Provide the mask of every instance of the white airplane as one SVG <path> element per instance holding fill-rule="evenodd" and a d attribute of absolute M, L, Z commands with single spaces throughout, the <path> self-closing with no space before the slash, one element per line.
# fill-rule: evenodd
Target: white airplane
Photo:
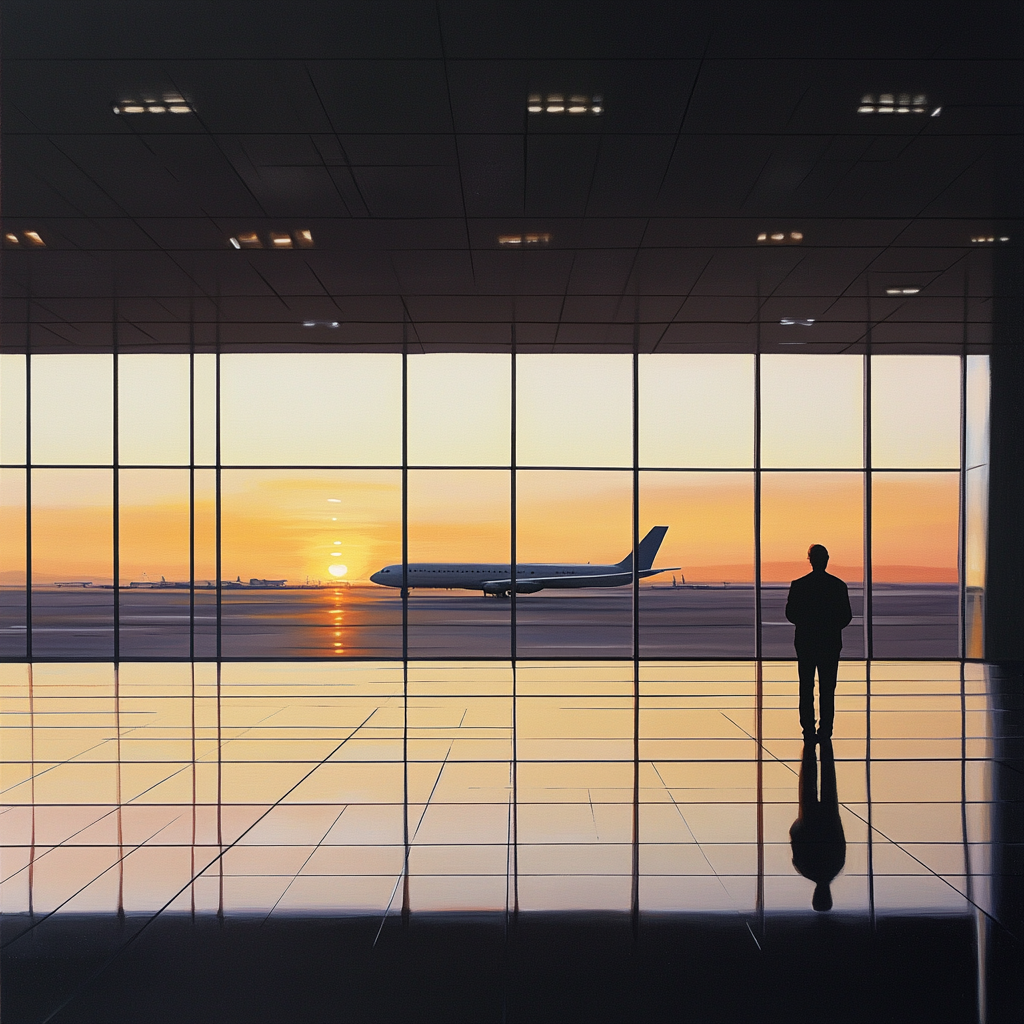
<path fill-rule="evenodd" d="M 400 563 L 387 566 L 370 576 L 370 580 L 378 585 L 397 588 L 469 589 L 482 591 L 484 596 L 509 597 L 513 587 L 511 565 L 488 563 L 409 563 L 403 579 L 403 567 Z M 618 587 L 631 584 L 633 580 L 633 562 L 631 553 L 620 562 L 608 565 L 569 563 L 516 563 L 514 587 L 517 593 L 535 593 L 544 589 L 569 589 L 589 587 Z M 653 527 L 639 544 L 637 576 L 644 578 L 668 571 L 678 571 L 680 567 L 652 568 L 654 559 L 668 529 L 665 525 Z"/>

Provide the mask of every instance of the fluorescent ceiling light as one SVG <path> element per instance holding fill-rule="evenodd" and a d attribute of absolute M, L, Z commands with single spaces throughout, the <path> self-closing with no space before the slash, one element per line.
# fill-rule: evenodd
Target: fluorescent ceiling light
<path fill-rule="evenodd" d="M 314 240 L 310 229 L 296 229 L 290 233 L 281 231 L 269 232 L 264 236 L 270 248 L 275 249 L 292 249 L 294 244 L 302 248 L 314 248 Z M 263 240 L 257 231 L 251 231 L 229 238 L 230 244 L 235 248 L 264 248 Z"/>
<path fill-rule="evenodd" d="M 595 114 L 603 113 L 603 97 L 599 95 L 588 96 L 581 94 L 573 94 L 566 100 L 566 94 L 556 92 L 545 95 L 538 93 L 530 93 L 527 98 L 527 112 L 531 114 L 538 114 L 542 113 L 557 114 L 568 113 L 574 115 L 584 114 L 588 112 Z"/>
<path fill-rule="evenodd" d="M 916 287 L 899 287 L 895 288 L 890 288 L 886 289 L 886 294 L 891 296 L 904 295 L 915 295 L 919 293 L 920 289 Z"/>
<path fill-rule="evenodd" d="M 112 107 L 114 114 L 141 114 L 145 113 L 158 114 L 168 113 L 177 114 L 188 114 L 194 112 L 190 102 L 178 93 L 170 92 L 163 94 L 162 99 L 154 95 L 143 95 L 135 97 L 124 98 Z"/>
<path fill-rule="evenodd" d="M 788 244 L 798 243 L 802 241 L 804 237 L 803 233 L 799 231 L 782 232 L 777 231 L 769 234 L 768 232 L 762 232 L 757 235 L 757 241 L 761 243 Z"/>
<path fill-rule="evenodd" d="M 1009 236 L 976 236 L 971 238 L 971 243 L 989 244 L 997 242 L 1006 242 L 1010 241 Z"/>
<path fill-rule="evenodd" d="M 927 96 L 923 94 L 905 94 L 883 93 L 878 95 L 877 103 L 874 94 L 864 94 L 856 109 L 858 114 L 922 114 L 927 112 Z M 936 116 L 942 108 L 938 107 L 932 111 L 931 116 Z"/>
<path fill-rule="evenodd" d="M 815 323 L 815 319 L 806 319 L 785 317 L 779 320 L 781 325 L 793 325 L 810 326 Z"/>
<path fill-rule="evenodd" d="M 498 244 L 505 247 L 512 246 L 521 246 L 546 245 L 551 241 L 552 235 L 547 232 L 542 233 L 531 233 L 512 235 L 502 235 L 498 236 Z"/>
<path fill-rule="evenodd" d="M 37 247 L 45 247 L 45 242 L 36 231 L 23 231 L 22 234 L 23 239 L 31 245 Z"/>
<path fill-rule="evenodd" d="M 20 244 L 20 240 L 18 238 L 16 234 L 10 233 L 6 233 L 4 237 L 10 243 L 16 245 Z"/>

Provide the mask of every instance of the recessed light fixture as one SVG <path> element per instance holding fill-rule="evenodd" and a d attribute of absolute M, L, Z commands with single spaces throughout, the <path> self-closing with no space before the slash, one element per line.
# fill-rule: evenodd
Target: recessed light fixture
<path fill-rule="evenodd" d="M 498 244 L 504 247 L 517 247 L 546 245 L 550 242 L 552 237 L 550 233 L 525 233 L 527 234 L 507 235 L 498 235 Z"/>
<path fill-rule="evenodd" d="M 810 326 L 815 323 L 815 319 L 806 319 L 786 317 L 779 320 L 781 325 L 793 325 Z"/>
<path fill-rule="evenodd" d="M 1008 236 L 978 236 L 970 238 L 972 243 L 981 244 L 990 244 L 998 242 L 1004 243 L 1011 241 Z"/>
<path fill-rule="evenodd" d="M 18 246 L 24 244 L 32 247 L 39 248 L 46 247 L 46 243 L 37 231 L 21 231 L 20 233 L 8 232 L 4 233 L 4 239 L 9 245 Z"/>
<path fill-rule="evenodd" d="M 276 249 L 292 249 L 293 245 L 303 248 L 310 248 L 314 246 L 313 237 L 310 230 L 302 229 L 291 232 L 269 232 L 266 236 L 269 248 Z M 253 231 L 232 236 L 228 240 L 230 245 L 237 249 L 259 249 L 264 248 L 263 240 L 257 232 Z"/>
<path fill-rule="evenodd" d="M 141 114 L 145 113 L 156 114 L 168 113 L 177 114 L 184 114 L 195 113 L 192 104 L 178 93 L 163 93 L 161 97 L 150 95 L 125 98 L 112 105 L 113 112 L 118 115 L 127 114 Z"/>
<path fill-rule="evenodd" d="M 336 321 L 314 320 L 306 320 L 302 322 L 303 327 L 310 328 L 320 326 L 331 328 L 337 328 L 340 326 L 340 322 Z"/>
<path fill-rule="evenodd" d="M 581 94 L 552 93 L 532 93 L 528 96 L 527 105 L 527 112 L 531 114 L 538 114 L 542 113 L 580 115 L 589 113 L 594 114 L 602 114 L 604 109 L 602 96 L 598 95 L 589 96 Z"/>
<path fill-rule="evenodd" d="M 778 244 L 794 244 L 802 242 L 804 238 L 803 232 L 797 231 L 783 232 L 778 231 L 774 232 L 760 232 L 757 237 L 757 242 L 761 243 Z"/>
<path fill-rule="evenodd" d="M 857 114 L 923 114 L 928 112 L 927 96 L 923 94 L 897 93 L 880 93 L 876 102 L 874 94 L 864 94 L 857 109 Z M 937 116 L 942 107 L 936 107 L 931 112 L 931 116 Z"/>
<path fill-rule="evenodd" d="M 919 293 L 920 289 L 917 287 L 899 287 L 895 288 L 890 288 L 886 289 L 886 294 L 891 296 L 908 295 L 915 295 Z"/>

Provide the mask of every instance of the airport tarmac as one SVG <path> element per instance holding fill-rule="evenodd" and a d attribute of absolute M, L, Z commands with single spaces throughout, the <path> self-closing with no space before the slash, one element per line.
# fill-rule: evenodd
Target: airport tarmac
<path fill-rule="evenodd" d="M 312 590 L 226 590 L 222 592 L 220 656 L 227 659 L 332 657 L 399 658 L 403 655 L 402 601 L 398 592 L 368 585 Z M 754 589 L 748 586 L 712 587 L 642 588 L 640 598 L 640 655 L 652 659 L 754 657 Z M 515 649 L 519 658 L 624 658 L 634 654 L 631 588 L 544 592 L 516 597 Z M 412 658 L 508 658 L 512 652 L 511 600 L 487 598 L 469 591 L 413 591 L 409 599 L 408 656 Z M 118 638 L 121 659 L 218 657 L 216 592 L 196 591 L 193 621 L 187 590 L 121 590 Z M 957 586 L 950 584 L 886 585 L 874 591 L 874 656 L 883 659 L 956 657 L 959 631 Z M 114 651 L 113 590 L 38 588 L 33 591 L 32 655 L 35 660 L 112 658 Z M 793 658 L 792 627 L 784 618 L 786 586 L 763 588 L 763 657 Z M 0 589 L 0 658 L 24 658 L 26 634 L 24 590 L 5 588 Z M 864 657 L 861 592 L 851 587 L 854 620 L 844 633 L 844 658 Z"/>

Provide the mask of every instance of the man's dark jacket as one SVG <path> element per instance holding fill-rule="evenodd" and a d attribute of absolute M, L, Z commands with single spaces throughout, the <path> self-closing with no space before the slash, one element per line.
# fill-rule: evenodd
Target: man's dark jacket
<path fill-rule="evenodd" d="M 786 618 L 796 626 L 795 645 L 797 651 L 838 652 L 842 649 L 842 630 L 853 618 L 846 584 L 838 578 L 824 571 L 816 570 L 791 582 L 786 608 Z"/>

